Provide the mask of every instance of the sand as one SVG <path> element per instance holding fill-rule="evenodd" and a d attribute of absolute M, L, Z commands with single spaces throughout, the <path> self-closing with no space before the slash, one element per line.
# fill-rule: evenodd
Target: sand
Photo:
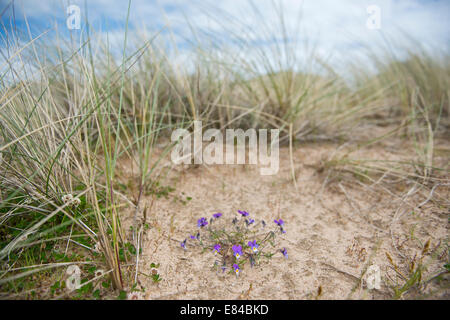
<path fill-rule="evenodd" d="M 297 187 L 293 184 L 289 153 L 286 147 L 280 148 L 280 169 L 277 175 L 261 176 L 256 165 L 175 166 L 161 183 L 176 188 L 166 197 L 144 196 L 138 216 L 142 217 L 143 206 L 148 206 L 146 223 L 150 226 L 141 236 L 142 250 L 139 265 L 139 272 L 151 274 L 150 263 L 159 263 L 158 272 L 163 280 L 155 284 L 148 276 L 138 274 L 139 288 L 145 288 L 144 299 L 390 299 L 395 295 L 391 285 L 400 286 L 406 282 L 399 274 L 408 275 L 408 265 L 415 256 L 419 257 L 426 242 L 430 239 L 430 248 L 423 261 L 426 267 L 421 279 L 427 280 L 443 270 L 443 266 L 448 260 L 448 207 L 429 201 L 420 208 L 416 207 L 427 198 L 429 191 L 418 192 L 408 197 L 399 197 L 409 191 L 391 193 L 382 186 L 358 183 L 356 178 L 333 179 L 323 167 L 323 161 L 336 151 L 337 144 L 316 144 L 296 146 L 293 155 Z M 223 212 L 225 217 L 238 216 L 237 209 L 249 211 L 253 218 L 268 221 L 281 217 L 286 223 L 286 234 L 277 239 L 279 248 L 286 247 L 289 259 L 278 253 L 268 262 L 252 268 L 246 264 L 239 277 L 225 273 L 217 273 L 213 268 L 214 257 L 212 252 L 201 253 L 199 248 L 189 246 L 185 251 L 178 243 L 197 230 L 196 220 L 203 216 L 209 217 L 216 212 Z M 413 287 L 400 298 L 449 298 L 448 273 L 443 281 L 429 280 L 418 288 Z M 380 268 L 381 283 L 379 289 L 368 289 L 366 269 L 372 264 Z M 398 157 L 385 146 L 366 150 L 366 154 L 355 154 L 360 157 L 385 159 Z M 133 179 L 135 166 L 122 162 L 122 179 Z M 122 212 L 122 219 L 125 231 L 132 225 L 134 209 Z M 442 186 L 435 190 L 435 196 L 441 199 L 449 199 L 449 186 Z M 395 271 L 386 254 L 390 255 L 399 272 Z M 126 231 L 127 238 L 132 240 L 132 232 Z"/>

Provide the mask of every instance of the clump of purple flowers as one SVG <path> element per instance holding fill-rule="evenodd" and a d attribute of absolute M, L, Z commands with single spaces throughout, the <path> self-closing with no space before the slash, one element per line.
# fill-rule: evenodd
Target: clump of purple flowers
<path fill-rule="evenodd" d="M 209 224 L 207 217 L 202 217 L 197 220 L 197 227 L 201 229 L 195 236 L 191 234 L 184 241 L 180 242 L 180 246 L 187 251 L 187 241 L 193 241 L 192 247 L 200 247 L 213 253 L 214 259 L 214 266 L 218 271 L 234 273 L 238 276 L 241 272 L 243 267 L 248 261 L 251 267 L 261 264 L 261 260 L 269 259 L 277 252 L 270 252 L 270 249 L 274 247 L 277 234 L 277 228 L 283 233 L 285 233 L 284 228 L 285 222 L 281 219 L 273 220 L 277 227 L 276 229 L 271 228 L 262 220 L 251 218 L 249 212 L 241 210 L 236 210 L 242 219 L 234 217 L 229 219 L 221 218 L 224 214 L 219 212 L 212 214 Z M 287 259 L 287 250 L 285 248 L 277 250 Z M 200 231 L 203 233 L 200 238 Z"/>

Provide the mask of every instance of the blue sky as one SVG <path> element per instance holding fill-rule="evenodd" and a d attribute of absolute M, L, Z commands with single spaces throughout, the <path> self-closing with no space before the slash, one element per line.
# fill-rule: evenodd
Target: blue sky
<path fill-rule="evenodd" d="M 336 56 L 345 56 L 348 51 L 360 51 L 365 46 L 377 46 L 382 36 L 394 39 L 394 43 L 400 42 L 405 38 L 399 36 L 400 30 L 427 47 L 448 51 L 450 40 L 450 1 L 445 0 L 304 0 L 281 0 L 276 2 L 282 7 L 291 36 L 302 42 L 314 44 L 317 51 L 325 57 Z M 276 12 L 270 0 L 253 0 L 253 9 L 250 2 L 243 0 L 202 1 L 160 0 L 132 0 L 130 15 L 130 34 L 137 34 L 144 30 L 154 33 L 166 26 L 160 38 L 168 35 L 170 29 L 178 47 L 182 49 L 189 49 L 194 38 L 188 26 L 193 25 L 198 35 L 203 39 L 202 35 L 207 34 L 214 39 L 214 44 L 230 47 L 235 45 L 233 34 L 242 35 L 251 28 L 255 31 L 245 37 L 257 46 L 270 45 L 270 39 L 262 36 L 263 30 L 271 29 L 271 37 L 281 39 L 281 34 L 278 29 L 271 27 L 276 25 Z M 35 36 L 47 29 L 53 30 L 57 24 L 59 32 L 66 36 L 70 33 L 66 27 L 67 7 L 71 3 L 80 7 L 82 17 L 81 30 L 71 31 L 77 36 L 83 33 L 85 26 L 83 17 L 87 14 L 92 29 L 101 34 L 108 34 L 110 38 L 120 43 L 123 39 L 128 0 L 14 0 L 10 6 L 2 13 L 1 22 L 7 29 L 11 29 L 13 25 L 26 36 L 25 16 L 27 17 L 31 32 Z M 375 5 L 380 8 L 381 28 L 377 30 L 367 29 L 366 22 L 369 17 L 367 10 L 368 5 Z M 10 4 L 11 0 L 0 0 L 0 12 Z M 5 36 L 3 26 L 0 35 Z M 299 21 L 301 29 L 296 29 Z M 51 30 L 48 36 L 52 38 Z"/>

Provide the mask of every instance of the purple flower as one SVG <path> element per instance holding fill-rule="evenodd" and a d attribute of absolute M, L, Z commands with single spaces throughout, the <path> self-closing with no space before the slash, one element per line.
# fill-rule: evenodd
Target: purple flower
<path fill-rule="evenodd" d="M 208 223 L 207 219 L 203 217 L 199 219 L 197 223 L 199 228 L 206 226 Z"/>
<path fill-rule="evenodd" d="M 281 252 L 287 260 L 288 257 L 288 254 L 286 248 L 282 248 L 284 249 L 280 249 Z"/>
<path fill-rule="evenodd" d="M 244 211 L 238 210 L 238 213 L 242 215 L 244 217 L 248 216 L 250 214 L 248 212 Z"/>
<path fill-rule="evenodd" d="M 275 219 L 274 221 L 277 225 L 281 227 L 283 224 L 284 226 L 284 221 L 281 219 L 277 220 Z"/>
<path fill-rule="evenodd" d="M 200 232 L 198 232 L 196 236 L 196 239 L 199 240 L 200 236 Z"/>
<path fill-rule="evenodd" d="M 184 240 L 184 241 L 180 243 L 181 247 L 185 250 L 186 250 L 186 243 L 187 239 Z"/>
<path fill-rule="evenodd" d="M 212 215 L 214 216 L 213 217 L 217 219 L 221 217 L 222 215 L 222 213 L 216 213 Z"/>
<path fill-rule="evenodd" d="M 240 245 L 236 245 L 232 247 L 233 253 L 234 251 L 234 257 L 235 255 L 236 259 L 239 259 L 241 255 L 242 256 L 243 252 L 242 254 L 242 246 Z"/>
<path fill-rule="evenodd" d="M 255 220 L 250 218 L 251 219 L 247 219 L 246 222 L 247 226 L 248 226 L 255 222 Z"/>
<path fill-rule="evenodd" d="M 194 235 L 190 235 L 191 240 L 192 239 L 196 239 L 196 238 Z"/>
<path fill-rule="evenodd" d="M 221 246 L 220 244 L 216 244 L 213 248 L 215 256 L 217 253 L 220 253 Z"/>
<path fill-rule="evenodd" d="M 257 249 L 259 246 L 256 242 L 256 240 L 253 241 L 249 241 L 248 244 L 249 248 L 250 247 L 252 251 L 256 253 L 259 250 Z"/>
<path fill-rule="evenodd" d="M 236 274 L 236 276 L 238 276 L 240 271 L 239 266 L 237 264 L 233 264 L 233 268 Z"/>
<path fill-rule="evenodd" d="M 281 233 L 286 233 L 286 232 L 283 227 L 284 223 L 285 222 L 281 219 L 277 220 L 275 219 L 274 221 L 280 228 Z"/>

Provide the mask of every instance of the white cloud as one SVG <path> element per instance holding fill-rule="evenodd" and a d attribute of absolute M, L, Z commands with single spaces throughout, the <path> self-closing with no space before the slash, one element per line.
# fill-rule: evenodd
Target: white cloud
<path fill-rule="evenodd" d="M 450 2 L 446 0 L 428 1 L 418 0 L 280 0 L 286 19 L 286 23 L 294 37 L 301 41 L 317 45 L 317 52 L 322 53 L 325 58 L 335 57 L 337 61 L 348 56 L 348 52 L 361 52 L 363 46 L 376 48 L 383 36 L 393 39 L 396 45 L 401 43 L 400 30 L 425 46 L 432 46 L 448 50 L 450 41 L 448 30 L 450 30 Z M 270 0 L 255 0 L 251 2 L 239 0 L 206 1 L 158 0 L 133 0 L 130 13 L 130 23 L 134 34 L 146 27 L 152 32 L 168 24 L 177 44 L 183 49 L 185 42 L 195 40 L 190 29 L 191 23 L 199 35 L 205 34 L 214 35 L 217 41 L 221 41 L 228 47 L 233 46 L 230 37 L 233 33 L 255 42 L 255 45 L 263 45 L 264 36 L 270 32 L 270 36 L 280 38 L 281 34 L 275 10 Z M 127 0 L 97 0 L 88 2 L 88 12 L 89 20 L 97 29 L 107 30 L 117 42 L 121 42 L 128 5 Z M 53 19 L 65 21 L 65 7 L 69 4 L 78 4 L 84 14 L 84 0 L 15 0 L 17 17 L 24 14 L 46 24 Z M 366 8 L 370 5 L 378 5 L 381 10 L 381 30 L 369 30 L 366 26 L 367 15 Z M 300 22 L 300 32 L 296 33 L 295 26 Z M 249 33 L 250 27 L 255 32 Z"/>

